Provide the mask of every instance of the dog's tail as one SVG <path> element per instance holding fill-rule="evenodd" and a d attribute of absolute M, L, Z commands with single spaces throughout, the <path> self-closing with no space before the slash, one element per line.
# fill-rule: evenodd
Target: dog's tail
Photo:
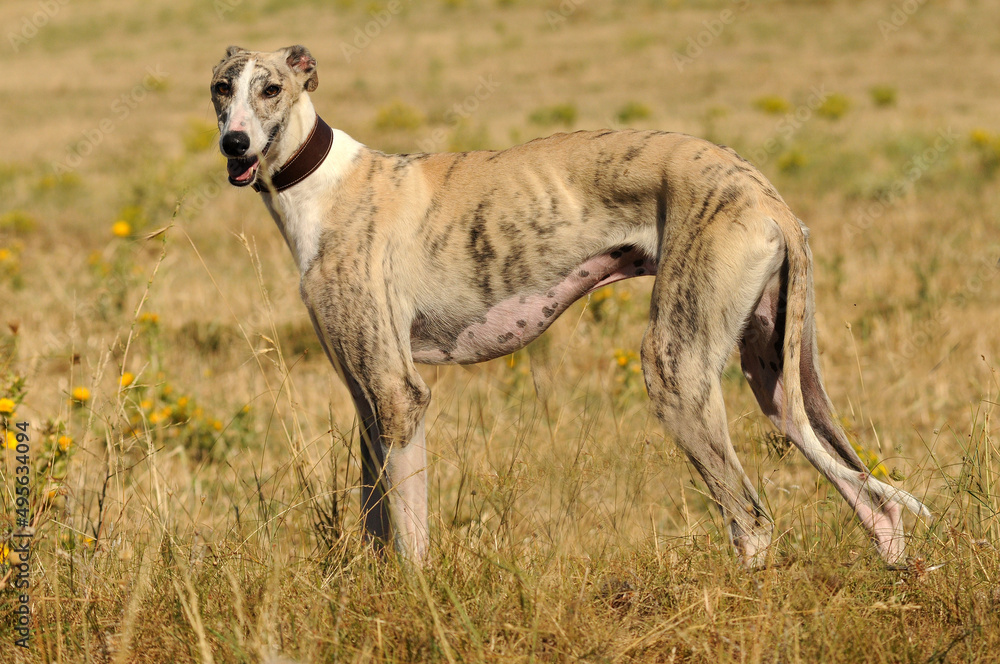
<path fill-rule="evenodd" d="M 919 516 L 928 517 L 932 514 L 917 498 L 873 477 L 848 442 L 836 420 L 825 394 L 812 396 L 810 402 L 831 410 L 828 418 L 824 417 L 824 429 L 837 429 L 829 432 L 840 441 L 829 441 L 829 447 L 836 450 L 850 466 L 841 462 L 830 452 L 817 435 L 806 408 L 802 383 L 802 367 L 804 348 L 815 348 L 815 327 L 807 321 L 812 314 L 812 265 L 804 227 L 792 213 L 786 209 L 774 216 L 784 236 L 786 247 L 787 273 L 785 331 L 783 345 L 783 374 L 785 426 L 791 425 L 799 435 L 797 441 L 805 457 L 837 487 L 872 532 L 882 550 L 884 544 L 879 531 L 889 539 L 900 538 L 895 547 L 902 553 L 902 534 L 897 515 L 894 523 L 884 522 L 883 508 L 891 503 L 899 504 Z M 817 362 L 816 353 L 812 352 L 808 361 Z M 883 555 L 892 559 L 891 551 L 883 550 Z M 817 366 L 815 372 L 819 383 Z"/>

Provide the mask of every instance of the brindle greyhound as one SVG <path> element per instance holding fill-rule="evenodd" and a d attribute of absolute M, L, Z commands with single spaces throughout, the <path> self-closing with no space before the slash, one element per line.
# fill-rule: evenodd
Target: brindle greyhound
<path fill-rule="evenodd" d="M 575 300 L 615 281 L 654 274 L 649 325 L 640 348 L 646 386 L 656 415 L 700 473 L 720 507 L 732 544 L 747 566 L 763 564 L 773 526 L 730 442 L 719 377 L 732 350 L 739 343 L 743 370 L 763 411 L 850 503 L 885 561 L 899 562 L 905 551 L 900 505 L 923 517 L 930 513 L 914 496 L 873 478 L 848 441 L 821 382 L 815 331 L 811 257 L 805 228 L 762 174 L 732 150 L 686 135 L 657 131 L 586 131 L 556 135 L 500 151 L 391 155 L 367 148 L 319 119 L 309 95 L 318 85 L 316 62 L 305 47 L 293 46 L 273 52 L 253 52 L 232 46 L 214 70 L 211 89 L 231 184 L 258 190 L 294 255 L 301 273 L 301 294 L 326 353 L 352 395 L 362 426 L 362 511 L 367 532 L 416 562 L 425 559 L 428 547 L 424 417 L 431 394 L 413 364 L 475 363 L 506 355 L 534 340 Z"/>

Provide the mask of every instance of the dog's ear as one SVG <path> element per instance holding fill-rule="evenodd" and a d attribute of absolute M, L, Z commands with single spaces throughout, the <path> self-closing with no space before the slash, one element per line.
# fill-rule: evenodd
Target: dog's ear
<path fill-rule="evenodd" d="M 217 71 L 219 66 L 234 56 L 241 53 L 248 53 L 248 50 L 238 46 L 229 46 L 226 51 L 225 55 L 221 61 L 217 64 L 214 70 Z"/>
<path fill-rule="evenodd" d="M 318 76 L 316 60 L 312 56 L 306 47 L 299 45 L 286 47 L 286 62 L 292 71 L 296 74 L 303 85 L 304 90 L 308 92 L 314 91 L 318 86 Z"/>

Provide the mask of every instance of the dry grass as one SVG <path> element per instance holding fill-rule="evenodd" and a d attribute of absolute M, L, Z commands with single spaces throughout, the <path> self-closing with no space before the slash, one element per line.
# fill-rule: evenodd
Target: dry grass
<path fill-rule="evenodd" d="M 2 4 L 5 152 L 0 162 L 0 395 L 17 401 L 16 418 L 31 422 L 35 531 L 31 596 L 35 618 L 31 649 L 15 648 L 12 621 L 0 621 L 1 661 L 490 661 L 895 662 L 994 661 L 1000 645 L 1000 456 L 996 418 L 1000 316 L 997 42 L 987 27 L 1000 19 L 990 2 L 925 3 L 891 32 L 893 7 L 910 3 L 499 1 L 408 2 L 349 63 L 343 49 L 388 3 L 249 0 L 61 3 L 24 44 L 10 41 L 44 5 L 21 0 Z M 884 570 L 835 491 L 794 452 L 782 453 L 733 364 L 725 381 L 734 442 L 776 519 L 778 567 L 750 575 L 735 565 L 700 481 L 651 419 L 632 356 L 643 331 L 650 282 L 622 284 L 572 308 L 541 341 L 509 358 L 470 368 L 429 368 L 423 372 L 436 397 L 429 418 L 434 562 L 416 576 L 362 546 L 358 529 L 354 418 L 347 395 L 322 357 L 298 297 L 295 267 L 256 196 L 225 187 L 206 82 L 228 43 L 263 49 L 304 42 L 319 59 L 321 84 L 314 98 L 324 118 L 368 144 L 389 150 L 496 148 L 556 130 L 631 123 L 704 135 L 737 148 L 762 166 L 813 233 L 823 368 L 832 398 L 865 454 L 933 507 L 934 522 L 913 526 L 908 570 Z M 14 452 L 7 449 L 0 465 L 0 542 L 14 532 Z M 7 585 L 0 591 L 0 614 L 13 616 L 18 594 Z M 69 172 L 53 173 L 75 150 L 84 154 Z M 678 65 L 692 38 L 703 52 Z M 127 238 L 111 234 L 116 220 L 130 224 Z M 89 388 L 89 399 L 70 402 L 76 387 Z"/>

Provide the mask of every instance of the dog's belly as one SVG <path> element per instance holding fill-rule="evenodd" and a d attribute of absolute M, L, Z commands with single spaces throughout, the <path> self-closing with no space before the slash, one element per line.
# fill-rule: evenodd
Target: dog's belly
<path fill-rule="evenodd" d="M 552 285 L 543 292 L 534 292 L 517 295 L 496 303 L 482 315 L 470 319 L 445 323 L 435 317 L 434 312 L 422 312 L 411 328 L 411 348 L 414 361 L 427 364 L 465 364 L 485 361 L 509 354 L 525 346 L 545 331 L 554 320 L 579 298 L 616 281 L 646 275 L 656 275 L 656 261 L 634 247 L 623 247 L 591 258 L 576 267 L 561 281 Z"/>

